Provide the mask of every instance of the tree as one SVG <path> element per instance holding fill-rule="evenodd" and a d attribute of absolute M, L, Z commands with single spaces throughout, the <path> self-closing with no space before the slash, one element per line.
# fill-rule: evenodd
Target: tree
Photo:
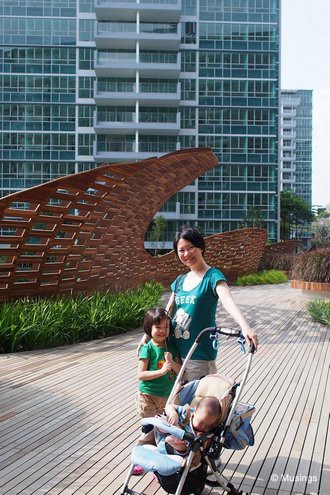
<path fill-rule="evenodd" d="M 323 248 L 330 247 L 330 218 L 320 215 L 315 222 L 312 223 L 312 234 L 313 232 L 312 247 L 315 248 Z"/>
<path fill-rule="evenodd" d="M 288 239 L 292 238 L 294 233 L 296 238 L 302 237 L 302 231 L 316 218 L 309 204 L 291 190 L 285 190 L 281 192 L 281 204 L 280 208 L 281 226 L 281 239 Z"/>
<path fill-rule="evenodd" d="M 151 230 L 150 233 L 150 241 L 154 243 L 155 247 L 154 252 L 155 257 L 158 253 L 158 243 L 164 240 L 164 234 L 166 230 L 167 226 L 167 224 L 166 219 L 162 216 L 158 216 L 153 219 Z"/>
<path fill-rule="evenodd" d="M 244 216 L 240 225 L 242 227 L 256 227 L 265 229 L 267 228 L 267 224 L 263 217 L 261 209 L 255 206 L 249 206 Z"/>

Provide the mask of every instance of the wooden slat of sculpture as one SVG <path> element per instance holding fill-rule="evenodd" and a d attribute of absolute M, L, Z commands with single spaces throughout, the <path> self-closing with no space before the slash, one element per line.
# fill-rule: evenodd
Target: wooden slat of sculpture
<path fill-rule="evenodd" d="M 144 237 L 148 226 L 155 214 L 168 198 L 218 163 L 217 159 L 209 149 L 198 148 L 171 153 L 160 158 L 153 158 L 136 163 L 104 165 L 82 173 L 60 178 L 33 188 L 0 199 L 0 228 L 8 230 L 8 236 L 2 235 L 0 239 L 0 254 L 3 268 L 0 272 L 0 300 L 4 301 L 25 296 L 48 296 L 52 294 L 87 294 L 104 290 L 116 291 L 134 287 L 152 278 L 168 284 L 183 268 L 172 253 L 155 259 L 144 250 Z M 207 255 L 214 266 L 224 267 L 224 271 L 229 275 L 248 271 L 259 262 L 265 244 L 265 231 L 254 229 L 213 236 L 206 241 L 211 246 Z M 238 262 L 244 252 L 245 263 Z M 230 255 L 229 243 L 235 254 Z"/>

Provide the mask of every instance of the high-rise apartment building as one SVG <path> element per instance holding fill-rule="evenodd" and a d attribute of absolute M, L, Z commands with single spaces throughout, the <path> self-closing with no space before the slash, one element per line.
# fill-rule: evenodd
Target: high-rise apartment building
<path fill-rule="evenodd" d="M 62 175 L 78 172 L 95 166 L 93 155 L 93 142 L 94 138 L 93 119 L 94 102 L 93 95 L 95 42 L 90 40 L 94 37 L 95 16 L 93 2 L 89 0 L 0 0 L 0 95 L 1 101 L 0 126 L 0 192 L 1 196 L 36 185 Z"/>
<path fill-rule="evenodd" d="M 312 90 L 281 90 L 281 189 L 290 189 L 305 200 L 310 205 L 312 205 Z"/>
<path fill-rule="evenodd" d="M 130 161 L 189 147 L 210 146 L 218 156 L 220 165 L 182 190 L 167 202 L 160 213 L 167 219 L 166 247 L 170 247 L 174 232 L 184 222 L 198 225 L 205 234 L 239 228 L 250 204 L 260 208 L 267 223 L 270 238 L 276 240 L 278 227 L 279 57 L 280 0 L 64 0 L 29 0 L 25 2 L 0 0 L 0 14 L 3 22 L 2 101 L 3 108 L 1 189 L 3 194 L 63 174 L 81 170 L 105 162 Z"/>

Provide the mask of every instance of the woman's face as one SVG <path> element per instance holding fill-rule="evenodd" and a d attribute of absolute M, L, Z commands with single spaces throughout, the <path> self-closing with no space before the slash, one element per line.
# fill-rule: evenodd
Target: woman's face
<path fill-rule="evenodd" d="M 200 263 L 203 259 L 202 250 L 194 245 L 189 241 L 181 238 L 178 242 L 177 247 L 178 252 L 178 256 L 181 262 L 187 266 L 192 267 L 195 265 Z"/>

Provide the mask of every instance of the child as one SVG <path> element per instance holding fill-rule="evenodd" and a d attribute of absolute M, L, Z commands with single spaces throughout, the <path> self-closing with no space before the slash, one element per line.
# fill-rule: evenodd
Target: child
<path fill-rule="evenodd" d="M 168 423 L 175 425 L 178 424 L 188 432 L 198 436 L 205 434 L 212 430 L 219 422 L 222 415 L 222 410 L 220 402 L 217 398 L 211 396 L 207 396 L 202 398 L 195 409 L 190 406 L 180 406 L 172 404 L 167 405 L 165 409 Z M 167 453 L 174 454 L 185 455 L 187 452 L 187 446 L 185 441 L 171 435 L 168 435 L 163 438 L 165 442 L 165 449 Z"/>
<path fill-rule="evenodd" d="M 148 310 L 143 323 L 144 333 L 151 338 L 146 344 L 142 346 L 139 352 L 138 378 L 140 381 L 138 397 L 138 413 L 142 418 L 155 416 L 157 414 L 162 414 L 168 397 L 175 382 L 175 375 L 178 374 L 181 367 L 181 362 L 178 351 L 173 344 L 167 343 L 167 339 L 170 333 L 171 321 L 165 309 L 161 307 Z M 143 470 L 139 466 L 135 466 L 132 474 L 142 474 Z M 144 435 L 139 441 L 139 444 L 148 443 L 149 439 L 148 435 Z"/>

